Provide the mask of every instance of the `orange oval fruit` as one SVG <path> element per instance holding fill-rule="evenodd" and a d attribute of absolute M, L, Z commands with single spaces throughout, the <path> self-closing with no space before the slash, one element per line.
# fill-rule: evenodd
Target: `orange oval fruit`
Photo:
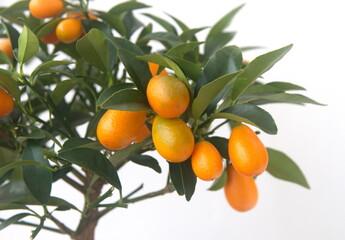
<path fill-rule="evenodd" d="M 210 142 L 206 141 L 201 141 L 196 143 L 192 155 L 191 159 L 191 163 L 193 171 L 197 177 L 205 181 L 209 181 L 218 178 L 222 173 L 223 166 L 222 161 L 222 157 L 218 151 Z"/>
<path fill-rule="evenodd" d="M 2 38 L 4 39 L 0 39 L 0 51 L 4 52 L 7 55 L 9 59 L 13 60 L 12 50 L 12 46 L 11 42 L 9 38 Z"/>
<path fill-rule="evenodd" d="M 194 137 L 192 132 L 190 128 L 186 124 L 183 120 L 177 118 L 171 119 L 164 118 L 159 116 L 156 116 L 153 123 L 152 130 L 152 136 L 153 142 L 158 152 L 162 157 L 171 162 L 182 162 L 188 159 L 191 155 L 193 151 L 194 147 Z"/>
<path fill-rule="evenodd" d="M 59 39 L 58 39 L 55 31 L 54 31 L 50 33 L 41 38 L 41 41 L 47 44 L 57 44 L 59 43 Z"/>
<path fill-rule="evenodd" d="M 152 78 L 149 82 L 147 88 L 147 95 L 148 101 L 151 107 L 156 113 L 162 117 L 167 118 L 175 118 L 184 113 L 188 107 L 190 99 L 189 92 L 186 86 L 182 81 L 177 78 L 173 76 L 165 75 L 157 75 Z"/>
<path fill-rule="evenodd" d="M 244 176 L 240 174 L 235 170 L 233 166 L 228 166 L 227 173 L 227 181 L 224 187 L 224 190 L 226 198 L 231 207 L 238 211 L 242 212 L 250 210 L 256 206 L 258 199 L 258 192 L 256 184 L 253 178 Z"/>
<path fill-rule="evenodd" d="M 61 42 L 66 43 L 70 43 L 74 42 L 82 36 L 83 32 L 83 30 L 81 22 L 79 19 L 75 19 L 71 18 L 72 19 L 67 19 L 63 20 L 57 25 L 56 29 L 56 33 L 57 37 Z"/>
<path fill-rule="evenodd" d="M 239 125 L 232 130 L 229 140 L 228 145 L 228 151 L 230 159 L 235 169 L 241 174 L 245 176 L 251 177 L 259 175 L 265 171 L 267 167 L 268 163 L 268 154 L 266 148 L 260 140 L 252 129 L 245 125 Z"/>
<path fill-rule="evenodd" d="M 144 123 L 145 124 L 141 127 L 135 140 L 136 143 L 140 143 L 141 142 L 149 136 L 151 132 L 147 125 Z"/>
<path fill-rule="evenodd" d="M 102 117 L 99 122 L 97 126 L 97 135 L 98 139 L 103 146 L 109 149 L 114 150 L 119 150 L 124 148 L 130 145 L 134 141 L 137 136 L 140 129 L 144 123 L 146 119 L 147 111 L 128 111 L 112 110 L 108 110 Z"/>
<path fill-rule="evenodd" d="M 149 68 L 152 76 L 156 76 L 158 72 L 160 66 L 157 64 L 150 62 L 148 62 Z M 167 71 L 164 69 L 158 74 L 161 75 L 168 75 Z"/>
<path fill-rule="evenodd" d="M 4 89 L 0 88 L 0 118 L 8 115 L 13 111 L 14 105 L 14 101 L 11 95 L 7 93 Z"/>
<path fill-rule="evenodd" d="M 63 1 L 61 0 L 31 0 L 29 3 L 29 8 L 30 12 L 34 17 L 42 19 L 56 16 L 62 12 L 64 7 Z"/>
<path fill-rule="evenodd" d="M 67 18 L 73 18 L 82 20 L 86 20 L 87 19 L 85 15 L 87 13 L 81 12 L 72 12 L 74 13 L 69 13 L 67 14 Z M 98 16 L 97 18 L 94 14 L 90 13 L 92 12 L 92 11 L 87 14 L 89 19 L 98 20 Z"/>

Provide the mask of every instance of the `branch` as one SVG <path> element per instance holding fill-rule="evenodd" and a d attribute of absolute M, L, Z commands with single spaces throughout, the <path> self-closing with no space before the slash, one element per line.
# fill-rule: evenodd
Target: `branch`
<path fill-rule="evenodd" d="M 71 173 L 76 177 L 82 182 L 85 183 L 86 179 L 86 177 L 76 169 L 72 167 Z"/>
<path fill-rule="evenodd" d="M 21 225 L 30 226 L 34 227 L 38 227 L 40 225 L 24 221 L 18 221 L 20 222 L 16 222 L 12 224 Z M 58 233 L 63 234 L 65 233 L 63 232 L 59 229 L 45 226 L 41 227 L 46 230 L 47 230 Z M 6 221 L 5 220 L 5 219 L 0 218 L 0 222 Z"/>
<path fill-rule="evenodd" d="M 60 233 L 64 233 L 70 235 L 68 236 L 73 237 L 75 234 L 75 232 L 69 228 L 53 216 L 51 213 L 47 212 L 46 215 L 48 219 L 49 219 L 57 225 L 60 229 Z"/>
<path fill-rule="evenodd" d="M 67 176 L 64 176 L 62 179 L 73 187 L 79 191 L 83 194 L 85 194 L 86 191 L 83 186 L 78 183 L 72 179 Z"/>

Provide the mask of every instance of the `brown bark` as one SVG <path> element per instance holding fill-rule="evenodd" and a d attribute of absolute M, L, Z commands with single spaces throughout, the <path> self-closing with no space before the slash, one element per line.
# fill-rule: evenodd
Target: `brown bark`
<path fill-rule="evenodd" d="M 94 240 L 95 235 L 95 231 L 98 221 L 99 220 L 95 217 L 98 215 L 98 208 L 87 209 L 87 202 L 86 202 L 84 207 L 84 211 L 86 214 L 86 216 L 82 216 L 82 218 L 77 229 L 76 234 L 73 239 L 74 240 Z M 95 201 L 99 198 L 104 182 L 102 179 L 98 179 L 92 186 L 89 193 L 88 198 L 88 202 L 91 202 L 90 203 Z M 92 177 L 93 175 L 87 173 L 85 186 L 87 186 L 91 183 Z"/>

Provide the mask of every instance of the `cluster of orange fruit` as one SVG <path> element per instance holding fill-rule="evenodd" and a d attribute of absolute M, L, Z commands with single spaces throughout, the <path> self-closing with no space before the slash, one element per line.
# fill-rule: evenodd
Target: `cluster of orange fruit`
<path fill-rule="evenodd" d="M 215 146 L 208 141 L 202 140 L 195 143 L 194 136 L 191 129 L 179 116 L 183 114 L 188 108 L 190 101 L 190 96 L 189 91 L 185 84 L 179 79 L 168 74 L 164 69 L 158 74 L 157 71 L 159 66 L 153 63 L 149 63 L 150 70 L 153 76 L 148 84 L 146 93 L 149 105 L 156 114 L 152 122 L 152 139 L 155 147 L 158 153 L 169 162 L 177 163 L 182 162 L 190 158 L 193 171 L 198 178 L 207 181 L 213 180 L 221 176 L 223 169 L 223 163 L 221 155 Z M 232 129 L 228 144 L 228 152 L 232 164 L 227 167 L 227 181 L 224 188 L 225 194 L 228 201 L 231 206 L 238 211 L 246 211 L 252 209 L 256 204 L 258 197 L 257 187 L 253 177 L 257 176 L 262 173 L 266 169 L 268 162 L 268 156 L 266 148 L 257 136 L 254 131 L 245 125 L 240 125 Z M 123 149 L 135 141 L 139 142 L 149 135 L 150 131 L 146 125 L 148 111 L 131 111 L 109 110 L 102 116 L 97 127 L 97 137 L 101 144 L 107 148 L 113 150 Z"/>
<path fill-rule="evenodd" d="M 59 22 L 55 30 L 40 39 L 45 43 L 56 44 L 60 42 L 67 43 L 72 43 L 81 37 L 84 33 L 81 22 L 81 20 L 87 19 L 83 12 L 75 12 L 73 13 L 68 13 L 67 18 Z M 62 13 L 64 9 L 64 5 L 62 0 L 31 0 L 29 4 L 29 8 L 30 12 L 34 17 L 42 19 L 55 17 Z M 94 15 L 88 12 L 88 18 L 96 20 L 99 19 Z"/>

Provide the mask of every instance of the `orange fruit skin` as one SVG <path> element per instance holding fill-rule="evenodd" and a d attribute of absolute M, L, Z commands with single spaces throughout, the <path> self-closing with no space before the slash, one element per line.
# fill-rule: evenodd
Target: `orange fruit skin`
<path fill-rule="evenodd" d="M 184 113 L 189 105 L 190 99 L 189 93 L 187 88 L 183 82 L 177 78 L 173 76 L 165 75 L 157 75 L 152 78 L 149 82 L 147 88 L 147 95 L 148 101 L 152 109 L 159 115 L 165 118 L 175 118 Z"/>
<path fill-rule="evenodd" d="M 148 128 L 146 124 L 144 124 L 140 129 L 137 136 L 135 140 L 136 143 L 140 143 L 141 142 L 149 136 L 151 132 L 149 128 Z"/>
<path fill-rule="evenodd" d="M 258 192 L 256 184 L 253 178 L 244 176 L 240 174 L 235 170 L 233 166 L 229 166 L 227 170 L 227 181 L 224 187 L 225 196 L 230 206 L 236 210 L 240 212 L 244 212 L 250 210 L 256 206 L 258 199 Z"/>
<path fill-rule="evenodd" d="M 73 18 L 82 20 L 86 20 L 87 19 L 83 12 L 75 12 L 73 13 L 69 13 L 67 14 L 67 18 Z M 91 13 L 88 13 L 88 17 L 89 19 L 98 20 L 98 16 L 97 18 L 94 14 Z"/>
<path fill-rule="evenodd" d="M 156 76 L 158 72 L 158 70 L 160 66 L 157 64 L 150 62 L 148 62 L 149 68 L 152 76 Z M 168 75 L 168 72 L 164 69 L 158 74 L 161 75 Z"/>
<path fill-rule="evenodd" d="M 194 146 L 194 137 L 192 132 L 190 128 L 186 124 L 183 120 L 177 118 L 171 119 L 164 118 L 159 116 L 156 116 L 153 122 L 152 131 L 152 136 L 153 142 L 159 154 L 168 161 L 177 163 L 182 162 L 186 160 L 190 157 L 193 152 Z"/>
<path fill-rule="evenodd" d="M 70 43 L 74 42 L 82 36 L 83 32 L 83 30 L 81 22 L 79 19 L 75 19 L 71 18 L 70 19 L 66 19 L 61 21 L 57 26 L 56 29 L 56 33 L 57 37 L 61 42 L 66 43 Z"/>
<path fill-rule="evenodd" d="M 251 177 L 259 175 L 265 171 L 267 167 L 268 163 L 268 154 L 266 148 L 260 140 L 252 129 L 245 125 L 241 125 L 234 128 L 231 133 L 228 144 L 228 151 L 230 159 L 235 169 L 241 174 L 245 176 Z"/>
<path fill-rule="evenodd" d="M 204 181 L 208 181 L 213 180 L 219 177 L 222 173 L 223 167 L 221 154 L 218 151 L 210 142 L 206 141 L 201 141 L 196 143 L 192 155 L 191 160 L 192 168 L 196 176 Z"/>
<path fill-rule="evenodd" d="M 14 101 L 11 95 L 7 93 L 4 89 L 0 88 L 0 118 L 1 118 L 8 115 L 13 111 L 14 105 Z"/>
<path fill-rule="evenodd" d="M 12 46 L 11 42 L 9 38 L 4 38 L 0 40 L 0 51 L 4 52 L 9 58 L 9 59 L 13 60 L 12 50 Z"/>
<path fill-rule="evenodd" d="M 55 31 L 52 32 L 41 38 L 41 41 L 47 44 L 57 44 L 59 43 L 59 39 L 58 39 Z"/>
<path fill-rule="evenodd" d="M 124 148 L 130 145 L 136 138 L 140 129 L 144 123 L 146 119 L 147 111 L 128 111 L 112 110 L 108 110 L 102 117 L 99 122 L 96 129 L 98 139 L 103 146 L 109 149 L 114 150 L 119 150 Z"/>
<path fill-rule="evenodd" d="M 30 12 L 34 17 L 42 19 L 56 16 L 62 12 L 64 7 L 63 1 L 61 0 L 31 0 L 29 3 L 29 8 Z"/>

